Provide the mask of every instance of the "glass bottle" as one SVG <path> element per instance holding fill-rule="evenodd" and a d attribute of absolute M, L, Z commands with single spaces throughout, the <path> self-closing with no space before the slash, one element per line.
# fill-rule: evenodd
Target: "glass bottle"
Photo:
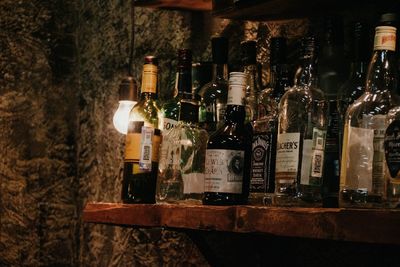
<path fill-rule="evenodd" d="M 122 201 L 125 203 L 155 203 L 155 198 L 156 180 L 158 169 L 158 161 L 159 147 L 161 139 L 161 132 L 158 128 L 159 122 L 159 110 L 156 105 L 157 93 L 157 58 L 153 56 L 146 56 L 143 68 L 141 90 L 141 99 L 133 108 L 130 113 L 128 128 L 128 132 L 126 138 L 125 154 L 122 189 Z"/>
<path fill-rule="evenodd" d="M 324 160 L 324 152 L 326 136 L 326 102 L 323 92 L 316 86 L 315 41 L 314 37 L 306 37 L 302 39 L 302 50 L 301 65 L 296 72 L 294 86 L 286 91 L 279 104 L 277 148 L 275 177 L 276 183 L 274 200 L 276 205 L 293 206 L 293 205 L 310 206 L 322 206 L 321 192 L 322 176 Z"/>
<path fill-rule="evenodd" d="M 200 113 L 206 115 L 200 118 L 201 125 L 211 134 L 223 124 L 224 118 L 224 114 L 226 109 L 228 85 L 227 81 L 228 75 L 228 69 L 227 65 L 228 59 L 228 40 L 224 37 L 214 37 L 211 39 L 212 45 L 213 71 L 213 76 L 212 81 L 203 86 L 200 91 L 200 95 L 202 100 Z"/>
<path fill-rule="evenodd" d="M 178 64 L 177 69 L 175 86 L 174 91 L 174 97 L 163 104 L 161 110 L 161 122 L 163 133 L 168 131 L 172 129 L 178 122 L 179 115 L 180 105 L 181 100 L 185 98 L 191 98 L 191 79 L 186 78 L 191 75 L 191 69 L 192 55 L 191 50 L 187 49 L 180 49 L 178 52 Z"/>
<path fill-rule="evenodd" d="M 261 89 L 261 80 L 258 74 L 258 68 L 256 58 L 257 53 L 256 46 L 256 41 L 251 40 L 241 42 L 241 53 L 243 68 L 243 72 L 247 74 L 248 79 L 247 83 L 246 96 L 246 122 L 253 123 L 257 118 L 257 96 Z"/>
<path fill-rule="evenodd" d="M 203 196 L 204 188 L 205 153 L 208 137 L 208 133 L 197 125 L 199 108 L 198 101 L 185 99 L 180 103 L 180 118 L 178 124 L 166 134 L 161 146 L 161 150 L 158 179 L 157 182 L 157 194 L 156 199 L 157 203 L 176 203 L 183 202 L 187 203 L 200 204 Z"/>
<path fill-rule="evenodd" d="M 388 26 L 379 26 L 375 28 L 374 48 L 374 52 L 368 68 L 365 93 L 352 104 L 347 110 L 345 117 L 345 123 L 341 165 L 341 169 L 339 203 L 340 207 L 356 207 L 365 208 L 380 207 L 384 204 L 385 194 L 384 171 L 384 161 L 385 157 L 384 148 L 384 142 L 387 123 L 387 115 L 390 109 L 394 107 L 395 103 L 395 90 L 397 90 L 397 70 L 395 54 L 396 34 L 396 28 Z"/>
<path fill-rule="evenodd" d="M 319 86 L 324 93 L 327 103 L 327 134 L 325 152 L 325 159 L 322 190 L 323 196 L 323 207 L 338 207 L 338 195 L 339 187 L 340 165 L 339 123 L 338 98 L 338 93 L 345 80 L 346 67 L 347 65 L 344 59 L 343 36 L 343 27 L 340 17 L 332 17 L 328 16 L 324 21 L 324 30 L 322 46 L 318 59 L 318 78 Z"/>
<path fill-rule="evenodd" d="M 212 135 L 211 135 L 207 144 L 206 154 L 205 189 L 203 200 L 203 204 L 210 205 L 224 205 L 245 204 L 248 197 L 249 180 L 251 160 L 251 131 L 245 122 L 245 105 L 246 83 L 247 78 L 245 73 L 241 72 L 233 72 L 230 74 L 227 107 L 224 124 Z"/>
<path fill-rule="evenodd" d="M 276 148 L 277 137 L 278 113 L 278 106 L 280 99 L 284 93 L 285 88 L 289 86 L 288 71 L 286 59 L 286 38 L 280 37 L 271 38 L 270 53 L 270 82 L 268 87 L 259 92 L 257 102 L 257 118 L 253 123 L 252 157 L 252 161 L 250 185 L 249 203 L 254 205 L 261 204 L 272 204 L 273 195 L 275 187 L 275 170 Z"/>

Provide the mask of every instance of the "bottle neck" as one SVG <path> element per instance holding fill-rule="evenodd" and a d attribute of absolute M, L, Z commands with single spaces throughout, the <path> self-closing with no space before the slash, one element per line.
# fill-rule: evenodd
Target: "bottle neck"
<path fill-rule="evenodd" d="M 199 107 L 196 103 L 189 101 L 182 101 L 181 104 L 179 116 L 179 121 L 180 121 L 191 124 L 196 124 L 198 123 L 199 115 Z"/>
<path fill-rule="evenodd" d="M 359 78 L 365 77 L 367 72 L 368 65 L 366 61 L 354 61 L 356 62 L 352 62 L 350 66 L 350 79 Z"/>
<path fill-rule="evenodd" d="M 279 97 L 283 95 L 285 91 L 285 88 L 289 86 L 289 77 L 288 68 L 286 64 L 277 64 L 275 65 L 271 65 L 270 74 L 270 86 L 273 90 L 273 95 L 277 97 Z"/>
<path fill-rule="evenodd" d="M 244 68 L 244 73 L 246 73 L 248 78 L 248 87 L 247 96 L 255 96 L 260 90 L 259 78 L 257 66 L 256 64 L 251 64 L 249 65 L 245 65 Z"/>
<path fill-rule="evenodd" d="M 314 57 L 305 57 L 301 59 L 301 64 L 297 70 L 295 75 L 294 84 L 296 86 L 312 86 L 316 84 L 317 71 L 316 70 L 315 60 Z"/>
<path fill-rule="evenodd" d="M 181 68 L 178 70 L 177 79 L 177 85 L 178 95 L 182 97 L 183 98 L 190 98 L 190 96 L 192 92 L 192 84 L 191 69 L 189 68 Z"/>
<path fill-rule="evenodd" d="M 375 50 L 371 61 L 368 69 L 366 87 L 366 91 L 372 93 L 395 92 L 397 87 L 398 79 L 397 72 L 396 55 L 394 51 L 386 50 Z"/>
<path fill-rule="evenodd" d="M 214 62 L 213 67 L 213 80 L 228 80 L 228 67 L 226 63 L 222 64 L 215 64 Z"/>
<path fill-rule="evenodd" d="M 245 109 L 245 107 L 241 105 L 227 105 L 226 111 L 225 114 L 225 124 L 244 124 L 246 114 Z"/>
<path fill-rule="evenodd" d="M 142 92 L 141 95 L 141 100 L 156 100 L 158 96 L 157 93 L 149 92 Z"/>

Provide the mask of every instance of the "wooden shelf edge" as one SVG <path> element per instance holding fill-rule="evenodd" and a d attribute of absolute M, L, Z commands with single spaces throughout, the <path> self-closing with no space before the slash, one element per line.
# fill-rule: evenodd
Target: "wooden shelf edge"
<path fill-rule="evenodd" d="M 221 231 L 243 233 L 261 233 L 279 236 L 310 238 L 384 244 L 395 244 L 400 245 L 400 210 L 369 210 L 347 209 L 299 208 L 287 208 L 244 206 L 213 206 L 191 205 L 169 205 L 102 203 L 88 203 L 85 208 L 83 214 L 83 222 L 134 226 L 179 228 L 184 229 Z"/>
<path fill-rule="evenodd" d="M 135 0 L 135 6 L 155 8 L 174 9 L 184 10 L 203 11 L 211 11 L 212 9 L 212 0 Z"/>

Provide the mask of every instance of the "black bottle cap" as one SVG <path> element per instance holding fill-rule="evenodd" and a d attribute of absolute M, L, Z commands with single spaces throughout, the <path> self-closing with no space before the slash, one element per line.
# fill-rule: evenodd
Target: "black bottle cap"
<path fill-rule="evenodd" d="M 271 37 L 270 48 L 270 65 L 273 65 L 282 64 L 286 63 L 287 47 L 287 39 L 283 37 L 273 37 L 272 39 Z"/>
<path fill-rule="evenodd" d="M 399 22 L 399 15 L 395 13 L 384 13 L 386 14 L 382 14 L 380 18 L 380 25 L 385 26 L 398 26 Z"/>
<path fill-rule="evenodd" d="M 256 45 L 256 41 L 252 40 L 246 40 L 248 41 L 243 41 L 241 44 L 241 53 L 242 61 L 243 65 L 252 65 L 258 63 L 256 62 L 257 50 Z"/>
<path fill-rule="evenodd" d="M 216 64 L 227 64 L 228 60 L 228 39 L 224 37 L 214 37 L 211 39 L 212 45 L 212 53 L 213 63 Z"/>
<path fill-rule="evenodd" d="M 191 68 L 192 60 L 192 53 L 190 49 L 182 49 L 178 50 L 178 67 L 182 67 Z"/>
<path fill-rule="evenodd" d="M 122 80 L 119 86 L 119 99 L 120 101 L 123 100 L 138 101 L 138 91 L 137 84 L 133 77 L 129 76 Z"/>
<path fill-rule="evenodd" d="M 152 64 L 158 66 L 158 58 L 156 56 L 148 55 L 150 56 L 145 56 L 144 60 L 145 62 L 145 64 Z"/>

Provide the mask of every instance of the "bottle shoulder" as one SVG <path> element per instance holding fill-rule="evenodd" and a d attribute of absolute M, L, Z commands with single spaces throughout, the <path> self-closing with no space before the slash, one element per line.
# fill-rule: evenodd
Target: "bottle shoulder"
<path fill-rule="evenodd" d="M 209 99 L 212 99 L 224 97 L 226 98 L 228 89 L 228 82 L 225 80 L 215 80 L 206 84 L 200 89 L 199 93 L 205 102 Z"/>

